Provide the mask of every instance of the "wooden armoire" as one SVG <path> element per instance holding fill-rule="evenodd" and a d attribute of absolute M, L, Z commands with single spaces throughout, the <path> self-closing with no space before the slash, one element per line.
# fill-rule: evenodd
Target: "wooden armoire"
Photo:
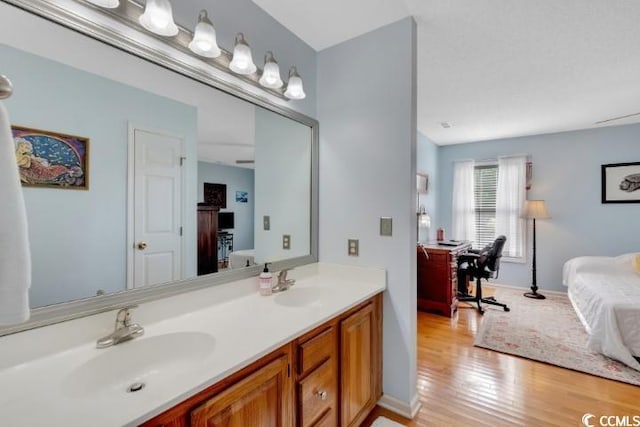
<path fill-rule="evenodd" d="M 197 259 L 198 257 L 197 272 L 198 276 L 218 272 L 218 246 L 217 242 L 218 228 L 218 215 L 219 207 L 199 202 L 198 207 L 197 222 L 198 226 L 197 231 Z"/>

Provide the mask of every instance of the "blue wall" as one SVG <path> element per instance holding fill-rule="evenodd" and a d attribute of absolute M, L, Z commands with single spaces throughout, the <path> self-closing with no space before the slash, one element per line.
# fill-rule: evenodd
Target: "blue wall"
<path fill-rule="evenodd" d="M 185 137 L 186 153 L 195 153 L 197 125 L 197 112 L 195 108 L 49 60 L 0 44 L 1 70 L 12 78 L 16 91 L 6 102 L 12 124 L 90 138 L 89 171 L 89 191 L 81 191 L 24 187 L 33 265 L 33 276 L 29 303 L 34 307 L 94 296 L 99 288 L 109 293 L 124 290 L 126 285 L 127 164 L 129 123 L 141 128 L 162 130 Z M 195 232 L 186 234 L 186 259 L 191 260 L 186 267 L 187 276 L 195 276 Z M 195 207 L 186 207 L 185 230 L 195 225 Z M 192 183 L 186 182 L 187 193 L 184 200 L 195 200 L 195 173 Z"/>
<path fill-rule="evenodd" d="M 234 211 L 234 229 L 228 231 L 234 233 L 234 250 L 250 249 L 254 249 L 254 204 L 255 200 L 254 181 L 254 169 L 236 167 L 205 162 L 198 162 L 198 202 L 203 202 L 204 182 L 227 184 L 227 208 L 220 211 Z M 236 191 L 244 191 L 248 192 L 248 203 L 235 202 Z"/>
<path fill-rule="evenodd" d="M 640 250 L 640 204 L 601 204 L 601 164 L 640 161 L 640 124 L 615 127 L 541 135 L 439 147 L 439 190 L 438 209 L 439 221 L 447 230 L 451 229 L 452 181 L 452 162 L 461 159 L 483 160 L 505 155 L 522 153 L 530 155 L 533 162 L 533 177 L 532 188 L 528 193 L 528 199 L 545 199 L 552 219 L 537 221 L 538 252 L 538 286 L 544 289 L 566 291 L 565 287 L 561 285 L 563 263 L 571 258 L 584 255 L 615 255 Z M 530 235 L 527 244 L 528 264 L 503 263 L 498 283 L 527 287 L 531 285 L 531 240 Z"/>
<path fill-rule="evenodd" d="M 432 223 L 431 227 L 420 227 L 419 241 L 423 242 L 435 239 L 435 232 L 438 222 L 438 215 L 437 206 L 439 190 L 438 163 L 438 146 L 424 135 L 418 131 L 417 138 L 417 173 L 428 174 L 428 190 L 426 194 L 419 194 L 419 205 L 423 204 L 431 218 Z"/>
<path fill-rule="evenodd" d="M 387 290 L 384 294 L 384 356 L 383 387 L 385 395 L 392 396 L 408 406 L 416 394 L 416 187 L 415 183 L 416 157 L 416 56 L 415 23 L 410 17 L 322 51 L 318 55 L 318 115 L 320 123 L 320 191 L 319 195 L 320 261 L 381 267 L 387 270 Z M 379 236 L 379 218 L 393 217 L 393 237 Z M 359 239 L 359 257 L 347 256 L 347 242 L 349 238 Z"/>

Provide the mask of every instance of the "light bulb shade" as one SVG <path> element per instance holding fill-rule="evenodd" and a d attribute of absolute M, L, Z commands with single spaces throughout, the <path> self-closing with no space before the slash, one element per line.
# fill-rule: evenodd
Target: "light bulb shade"
<path fill-rule="evenodd" d="M 303 83 L 301 78 L 297 71 L 296 67 L 291 67 L 289 75 L 289 79 L 285 93 L 285 96 L 290 99 L 298 100 L 303 99 L 306 97 L 303 87 Z"/>
<path fill-rule="evenodd" d="M 420 216 L 419 221 L 420 225 L 426 227 L 430 227 L 431 225 L 431 220 L 430 216 L 426 213 L 421 213 Z"/>
<path fill-rule="evenodd" d="M 188 46 L 190 50 L 198 55 L 209 58 L 215 58 L 221 55 L 221 51 L 217 43 L 216 33 L 212 23 L 208 18 L 206 10 L 202 10 L 199 15 L 198 22 L 195 27 L 192 41 L 190 42 Z"/>
<path fill-rule="evenodd" d="M 101 7 L 106 8 L 117 8 L 119 5 L 119 0 L 87 0 L 88 2 Z"/>
<path fill-rule="evenodd" d="M 419 209 L 418 210 L 418 220 L 419 226 L 428 227 L 432 226 L 431 225 L 431 218 L 428 213 L 427 213 L 424 205 L 420 205 Z"/>
<path fill-rule="evenodd" d="M 542 200 L 530 200 L 525 202 L 526 203 L 521 215 L 522 218 L 531 219 L 547 219 L 551 218 L 547 209 L 545 202 Z"/>
<path fill-rule="evenodd" d="M 174 36 L 178 34 L 179 30 L 173 19 L 172 8 L 169 0 L 146 0 L 145 10 L 139 19 L 140 24 L 149 31 L 162 36 Z"/>
<path fill-rule="evenodd" d="M 253 62 L 251 50 L 244 37 L 243 33 L 238 33 L 235 39 L 235 43 L 232 60 L 228 67 L 237 74 L 247 75 L 255 73 L 257 68 L 254 62 Z"/>
<path fill-rule="evenodd" d="M 265 62 L 264 67 L 261 78 L 259 79 L 259 83 L 264 87 L 268 88 L 275 89 L 281 88 L 284 84 L 281 78 L 280 74 L 280 70 L 277 62 L 274 57 L 272 52 L 268 51 L 265 56 Z"/>

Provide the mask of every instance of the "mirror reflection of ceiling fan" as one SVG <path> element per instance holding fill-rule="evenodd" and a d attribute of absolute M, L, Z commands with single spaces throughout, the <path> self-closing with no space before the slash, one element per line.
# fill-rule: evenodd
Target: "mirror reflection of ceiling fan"
<path fill-rule="evenodd" d="M 615 121 L 629 118 L 637 116 L 640 116 L 640 112 L 635 113 L 622 116 L 611 118 L 604 120 L 596 122 L 595 123 L 596 125 L 603 124 Z"/>

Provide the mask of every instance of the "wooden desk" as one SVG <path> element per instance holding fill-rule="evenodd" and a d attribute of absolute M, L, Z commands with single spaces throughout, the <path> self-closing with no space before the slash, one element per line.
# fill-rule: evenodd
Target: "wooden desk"
<path fill-rule="evenodd" d="M 457 256 L 471 248 L 471 243 L 466 243 L 456 246 L 449 246 L 439 245 L 435 242 L 431 242 L 424 245 L 428 255 L 428 260 L 420 246 L 417 247 L 417 305 L 419 310 L 434 312 L 451 318 L 457 309 L 458 302 L 457 297 L 458 284 L 457 275 Z"/>

